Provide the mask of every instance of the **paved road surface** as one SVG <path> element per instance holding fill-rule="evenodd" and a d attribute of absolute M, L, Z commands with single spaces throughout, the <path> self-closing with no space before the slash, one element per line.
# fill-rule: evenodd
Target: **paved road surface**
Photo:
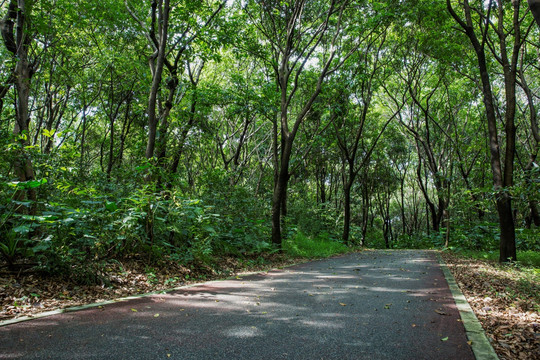
<path fill-rule="evenodd" d="M 162 295 L 155 295 L 81 311 L 67 313 L 0 327 L 0 359 L 248 359 L 474 359 L 445 279 L 434 253 L 422 251 L 366 251 L 229 281 L 212 282 Z"/>

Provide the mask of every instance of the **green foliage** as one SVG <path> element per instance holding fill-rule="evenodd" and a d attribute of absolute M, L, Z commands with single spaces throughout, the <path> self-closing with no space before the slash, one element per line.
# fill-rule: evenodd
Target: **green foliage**
<path fill-rule="evenodd" d="M 340 238 L 342 227 L 342 213 L 337 214 L 336 209 L 328 204 L 311 204 L 305 199 L 294 197 L 301 194 L 294 194 L 290 197 L 294 200 L 290 202 L 289 212 L 285 222 L 285 229 L 290 228 L 293 233 L 297 230 L 302 233 L 310 237 L 316 237 L 320 234 L 324 233 L 332 240 L 336 240 Z"/>
<path fill-rule="evenodd" d="M 323 233 L 315 237 L 309 237 L 299 231 L 284 242 L 283 250 L 289 255 L 294 257 L 313 258 L 318 258 L 327 257 L 348 252 L 350 248 L 336 241 L 330 239 L 328 234 Z"/>
<path fill-rule="evenodd" d="M 294 133 L 288 171 L 287 214 L 284 218 L 285 253 L 296 256 L 315 257 L 348 251 L 341 242 L 344 218 L 344 187 L 351 170 L 358 171 L 351 189 L 351 244 L 397 248 L 443 248 L 448 238 L 443 220 L 440 231 L 433 230 L 426 197 L 438 208 L 447 200 L 450 214 L 449 246 L 455 250 L 497 252 L 499 235 L 486 138 L 485 115 L 477 71 L 466 40 L 457 31 L 443 1 L 356 1 L 331 3 L 352 5 L 327 17 L 329 2 L 185 1 L 172 3 L 165 65 L 157 93 L 159 118 L 156 153 L 147 160 L 145 150 L 149 139 L 147 105 L 154 70 L 147 66 L 155 47 L 144 34 L 159 29 L 152 23 L 150 2 L 97 0 L 80 1 L 36 1 L 30 15 L 31 63 L 39 63 L 29 84 L 31 101 L 28 130 L 17 132 L 17 100 L 21 98 L 11 77 L 18 61 L 7 47 L 5 36 L 0 45 L 0 152 L 0 266 L 32 266 L 51 274 L 61 274 L 81 282 L 100 282 L 108 263 L 127 257 L 146 262 L 151 280 L 155 263 L 168 260 L 184 264 L 213 265 L 220 256 L 233 256 L 243 261 L 261 261 L 259 255 L 280 250 L 270 241 L 271 198 L 288 131 Z M 518 89 L 517 142 L 514 186 L 506 188 L 515 209 L 517 246 L 525 260 L 540 249 L 540 230 L 534 223 L 532 207 L 540 201 L 540 166 L 527 160 L 538 158 L 527 94 Z M 524 38 L 522 70 L 535 99 L 540 84 L 536 65 L 538 45 Z M 505 93 L 497 59 L 487 54 L 498 114 L 505 115 Z M 325 80 L 319 78 L 321 64 L 332 58 Z M 289 79 L 286 99 L 281 98 L 279 80 Z M 489 49 L 498 50 L 500 41 L 489 32 Z M 280 111 L 288 116 L 289 124 L 279 124 Z M 295 118 L 306 109 L 305 118 L 294 127 Z M 535 38 L 539 30 L 533 27 L 526 33 Z M 280 67 L 286 48 L 291 57 Z M 10 1 L 0 6 L 3 19 Z M 311 99 L 321 79 L 320 94 Z M 22 164 L 31 164 L 22 177 Z M 296 12 L 301 18 L 289 21 Z"/>
<path fill-rule="evenodd" d="M 68 276 L 85 283 L 99 281 L 100 269 L 113 259 L 127 257 L 146 257 L 151 262 L 169 260 L 187 264 L 191 262 L 212 263 L 213 257 L 230 254 L 240 257 L 274 250 L 268 242 L 268 231 L 264 214 L 266 207 L 250 196 L 247 189 L 228 186 L 225 173 L 210 173 L 204 182 L 209 188 L 204 199 L 187 198 L 175 192 L 156 192 L 153 186 L 147 185 L 126 188 L 105 182 L 94 188 L 82 189 L 72 185 L 68 178 L 60 177 L 54 171 L 55 182 L 38 181 L 26 184 L 4 184 L 4 197 L 26 186 L 49 186 L 49 197 L 54 192 L 63 195 L 62 202 L 54 201 L 40 202 L 40 214 L 35 216 L 19 214 L 13 211 L 2 213 L 2 240 L 0 251 L 6 261 L 11 264 L 19 257 L 37 262 L 40 270 L 53 274 Z M 3 207 L 14 209 L 18 202 L 4 198 Z"/>
<path fill-rule="evenodd" d="M 449 237 L 449 247 L 455 251 L 472 252 L 485 252 L 493 255 L 498 254 L 499 240 L 499 227 L 497 223 L 483 222 L 469 224 L 460 224 L 452 225 Z M 394 246 L 397 248 L 432 248 L 441 249 L 445 246 L 447 234 L 446 228 L 442 228 L 438 233 L 433 232 L 428 235 L 410 236 L 406 234 L 400 235 Z M 516 241 L 517 247 L 520 252 L 525 254 L 538 252 L 540 247 L 539 242 L 538 229 L 532 229 L 518 228 L 516 231 Z"/>

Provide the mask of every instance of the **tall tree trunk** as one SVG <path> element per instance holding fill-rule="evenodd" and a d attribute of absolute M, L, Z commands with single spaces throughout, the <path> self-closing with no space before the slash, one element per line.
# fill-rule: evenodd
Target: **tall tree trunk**
<path fill-rule="evenodd" d="M 426 212 L 427 230 L 429 235 L 429 216 L 431 216 L 431 220 L 434 232 L 438 232 L 440 224 L 440 218 L 437 209 L 435 205 L 431 200 L 427 188 L 427 176 L 422 176 L 421 167 L 421 161 L 420 161 L 417 168 L 417 174 L 418 182 L 426 203 Z M 423 183 L 423 178 L 426 177 L 426 184 Z"/>
<path fill-rule="evenodd" d="M 540 214 L 538 210 L 537 205 L 535 201 L 529 201 L 529 203 L 530 217 L 531 221 L 535 226 L 540 227 Z"/>
<path fill-rule="evenodd" d="M 108 156 L 106 174 L 107 180 L 110 180 L 110 178 L 113 166 L 114 160 L 114 145 L 115 129 L 114 124 L 115 118 L 111 115 L 109 125 L 110 129 L 109 148 L 109 152 Z"/>
<path fill-rule="evenodd" d="M 14 170 L 20 182 L 25 182 L 34 180 L 34 172 L 31 159 L 26 149 L 30 144 L 29 137 L 29 126 L 30 122 L 29 105 L 30 87 L 33 74 L 33 69 L 28 58 L 28 53 L 30 42 L 30 8 L 25 0 L 11 0 L 9 4 L 9 9 L 2 21 L 1 27 L 2 37 L 7 50 L 11 53 L 15 63 L 13 72 L 15 84 L 16 96 L 16 102 L 15 106 L 16 114 L 16 120 L 13 132 L 19 143 L 19 150 L 13 164 Z M 35 214 L 37 197 L 35 188 L 33 188 L 26 190 L 26 198 L 32 202 L 29 213 Z M 24 200 L 25 194 L 20 190 L 16 195 L 17 200 Z"/>
<path fill-rule="evenodd" d="M 407 225 L 405 215 L 405 199 L 404 201 L 405 195 L 404 188 L 405 176 L 404 176 L 400 178 L 400 194 L 401 202 L 400 206 L 402 221 L 402 230 L 403 234 L 406 234 Z"/>
<path fill-rule="evenodd" d="M 154 157 L 154 152 L 156 144 L 157 129 L 159 120 L 158 118 L 157 103 L 158 94 L 161 84 L 166 55 L 166 49 L 168 37 L 168 31 L 170 4 L 170 0 L 152 0 L 152 24 L 151 35 L 155 36 L 155 27 L 157 22 L 158 28 L 158 45 L 149 61 L 152 74 L 152 82 L 149 96 L 147 112 L 148 118 L 148 137 L 146 150 L 145 154 L 147 159 Z"/>
<path fill-rule="evenodd" d="M 528 0 L 528 4 L 532 14 L 538 26 L 540 27 L 540 0 Z"/>
<path fill-rule="evenodd" d="M 523 59 L 526 53 L 526 48 L 524 48 L 521 56 L 520 65 L 518 73 L 521 81 L 520 85 L 524 91 L 527 97 L 528 103 L 532 141 L 530 152 L 530 158 L 528 163 L 524 170 L 526 175 L 525 180 L 528 185 L 532 184 L 534 180 L 534 175 L 532 171 L 537 160 L 538 154 L 540 151 L 540 130 L 538 126 L 538 121 L 537 108 L 534 102 L 534 97 L 528 85 L 528 83 L 523 70 Z M 540 215 L 537 208 L 537 200 L 533 198 L 533 194 L 529 194 L 529 202 L 530 216 L 529 214 L 528 228 L 533 222 L 536 226 L 540 226 Z M 540 18 L 540 0 L 537 0 L 537 7 L 538 15 Z M 532 4 L 530 0 L 528 4 Z"/>
<path fill-rule="evenodd" d="M 292 140 L 284 134 L 281 135 L 285 137 L 285 141 L 282 141 L 283 146 L 281 158 L 279 162 L 279 168 L 277 176 L 277 180 L 274 189 L 272 200 L 272 242 L 281 247 L 282 236 L 281 225 L 283 208 L 282 207 L 286 198 L 286 194 L 289 177 L 289 165 L 292 148 Z"/>
<path fill-rule="evenodd" d="M 79 177 L 82 178 L 85 173 L 84 168 L 84 158 L 86 138 L 87 120 L 87 111 L 86 98 L 84 94 L 82 95 L 83 99 L 82 122 L 82 130 L 80 143 L 80 147 L 79 172 Z"/>
<path fill-rule="evenodd" d="M 345 244 L 349 244 L 350 239 L 350 233 L 351 211 L 351 190 L 354 179 L 350 177 L 346 183 L 344 187 L 344 221 L 342 239 Z"/>

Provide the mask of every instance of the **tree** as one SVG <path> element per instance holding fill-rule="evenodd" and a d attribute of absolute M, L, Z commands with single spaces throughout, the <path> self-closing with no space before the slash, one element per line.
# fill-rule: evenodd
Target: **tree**
<path fill-rule="evenodd" d="M 12 76 L 8 79 L 13 81 L 16 93 L 15 108 L 15 123 L 13 131 L 19 146 L 17 155 L 13 164 L 14 169 L 19 181 L 25 183 L 35 179 L 34 170 L 30 156 L 26 149 L 30 144 L 30 117 L 29 102 L 31 87 L 31 82 L 37 66 L 37 58 L 30 58 L 30 50 L 33 40 L 32 35 L 34 31 L 32 22 L 33 18 L 32 12 L 35 2 L 31 0 L 10 0 L 5 14 L 0 25 L 4 45 L 11 55 L 12 69 Z M 29 211 L 34 214 L 36 210 L 36 192 L 34 187 L 30 186 L 26 192 L 27 199 L 33 203 Z M 19 191 L 17 197 L 19 201 L 24 200 L 23 192 Z"/>
<path fill-rule="evenodd" d="M 510 6 L 506 1 L 498 0 L 496 5 L 492 0 L 488 2 L 475 2 L 474 6 L 467 0 L 460 4 L 462 16 L 456 12 L 451 0 L 447 0 L 447 8 L 451 15 L 469 40 L 475 53 L 482 86 L 483 100 L 485 106 L 489 137 L 490 158 L 493 177 L 494 190 L 496 194 L 496 206 L 499 217 L 500 235 L 500 252 L 499 261 L 516 260 L 515 227 L 510 190 L 513 184 L 514 172 L 514 160 L 516 148 L 516 130 L 515 123 L 516 101 L 516 81 L 519 56 L 523 44 L 522 25 L 525 18 L 520 14 L 521 2 L 516 0 L 512 1 Z M 505 141 L 504 156 L 501 157 L 497 119 L 491 76 L 489 71 L 486 48 L 490 51 L 502 68 L 504 81 L 505 97 L 504 129 Z M 509 45 L 507 39 L 512 40 Z M 509 13 L 511 18 L 507 21 Z"/>
<path fill-rule="evenodd" d="M 534 181 L 534 170 L 540 148 L 540 131 L 538 125 L 537 105 L 535 103 L 534 95 L 529 85 L 525 71 L 525 62 L 524 60 L 527 56 L 527 48 L 525 43 L 518 70 L 519 80 L 519 84 L 526 96 L 527 100 L 528 115 L 530 126 L 523 126 L 531 131 L 526 133 L 526 137 L 530 136 L 531 140 L 521 142 L 525 144 L 523 147 L 528 149 L 528 154 L 529 158 L 527 164 L 522 166 L 526 179 L 526 183 L 529 187 Z M 531 214 L 528 217 L 528 227 L 533 222 L 536 226 L 540 226 L 540 214 L 537 207 L 537 202 L 530 193 L 526 195 L 529 197 L 528 206 Z M 527 115 L 523 114 L 525 119 Z"/>
<path fill-rule="evenodd" d="M 372 114 L 371 104 L 375 93 L 378 87 L 386 79 L 379 79 L 382 68 L 385 64 L 380 59 L 386 36 L 386 28 L 379 33 L 373 31 L 362 39 L 365 43 L 357 50 L 358 57 L 353 58 L 350 71 L 343 74 L 343 78 L 339 77 L 337 82 L 342 82 L 347 89 L 343 89 L 338 99 L 332 99 L 335 108 L 332 121 L 338 146 L 340 150 L 343 164 L 346 168 L 343 175 L 344 211 L 344 220 L 342 240 L 348 244 L 350 235 L 351 217 L 351 192 L 357 176 L 364 166 L 369 163 L 372 154 L 379 140 L 390 121 L 395 118 L 399 110 L 392 115 L 388 115 L 388 119 L 381 127 L 379 132 L 366 148 L 362 148 L 366 120 L 377 122 L 379 114 Z"/>
<path fill-rule="evenodd" d="M 531 11 L 538 26 L 540 27 L 540 0 L 528 0 L 529 7 Z"/>
<path fill-rule="evenodd" d="M 162 154 L 165 147 L 169 123 L 169 116 L 175 100 L 176 91 L 180 82 L 179 78 L 183 69 L 183 63 L 194 42 L 200 38 L 214 23 L 216 18 L 225 6 L 225 1 L 209 1 L 202 4 L 198 1 L 187 0 L 179 4 L 171 4 L 170 0 L 152 0 L 149 14 L 150 24 L 146 20 L 146 16 L 138 15 L 125 0 L 125 5 L 147 40 L 152 53 L 149 57 L 149 67 L 151 72 L 152 82 L 149 90 L 147 111 L 148 119 L 148 138 L 145 155 L 148 160 L 155 157 L 156 141 L 161 142 Z M 164 99 L 158 104 L 165 68 L 168 74 Z"/>
<path fill-rule="evenodd" d="M 346 19 L 350 11 L 354 11 L 349 0 L 334 0 L 317 3 L 304 0 L 264 2 L 258 4 L 254 1 L 248 1 L 245 7 L 246 13 L 268 47 L 262 54 L 270 59 L 263 59 L 272 69 L 280 100 L 278 118 L 274 124 L 274 156 L 275 180 L 272 201 L 272 243 L 281 245 L 282 238 L 281 223 L 282 215 L 286 213 L 286 203 L 287 187 L 290 175 L 289 166 L 294 148 L 294 141 L 301 125 L 306 119 L 322 89 L 325 79 L 337 70 L 354 51 L 355 46 L 340 38 L 348 25 Z M 315 76 L 316 81 L 310 93 L 306 94 L 304 99 L 300 98 L 298 90 L 301 82 L 309 74 Z M 310 62 L 315 62 L 313 67 Z"/>

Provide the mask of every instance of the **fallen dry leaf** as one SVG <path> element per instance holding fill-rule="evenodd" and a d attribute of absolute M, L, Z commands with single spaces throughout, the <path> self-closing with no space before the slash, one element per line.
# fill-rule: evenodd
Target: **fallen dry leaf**
<path fill-rule="evenodd" d="M 187 266 L 181 265 L 174 261 L 167 262 L 165 258 L 163 263 L 154 268 L 154 278 L 150 282 L 146 271 L 148 265 L 145 258 L 131 258 L 108 264 L 105 271 L 99 274 L 102 280 L 100 284 L 87 285 L 76 284 L 71 277 L 51 277 L 34 272 L 26 271 L 14 273 L 0 270 L 0 320 L 34 315 L 46 311 L 98 302 L 146 293 L 160 291 L 196 282 L 196 279 L 213 280 L 227 276 L 241 276 L 242 272 L 265 270 L 275 267 L 282 267 L 298 261 L 300 259 L 291 259 L 281 254 L 260 254 L 253 255 L 254 259 L 261 257 L 265 258 L 265 264 L 246 267 L 246 262 L 232 256 L 225 256 L 219 259 L 212 269 L 207 265 L 194 263 Z"/>
<path fill-rule="evenodd" d="M 512 360 L 517 359 L 540 360 L 540 315 L 538 311 L 540 295 L 540 283 L 538 275 L 530 276 L 516 268 L 502 267 L 496 263 L 461 257 L 445 251 L 441 254 L 484 329 L 494 349 L 501 360 Z"/>

